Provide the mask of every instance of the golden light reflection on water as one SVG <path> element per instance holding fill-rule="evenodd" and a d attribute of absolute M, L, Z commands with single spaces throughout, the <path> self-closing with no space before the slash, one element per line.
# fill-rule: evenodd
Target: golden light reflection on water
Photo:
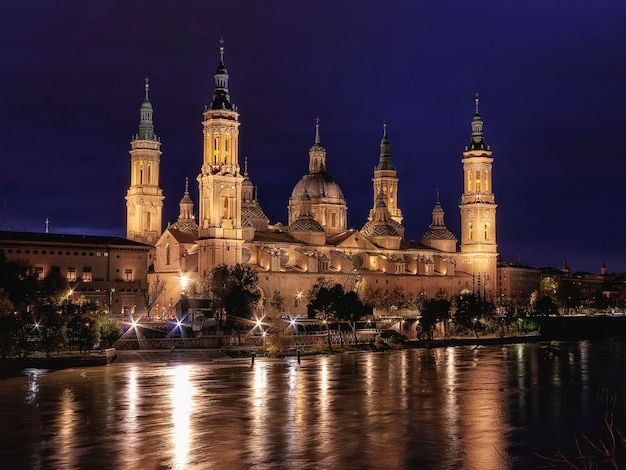
<path fill-rule="evenodd" d="M 262 462 L 267 448 L 267 439 L 272 438 L 266 430 L 267 429 L 268 409 L 267 402 L 269 394 L 268 385 L 268 363 L 259 361 L 255 364 L 252 376 L 253 381 L 252 385 L 251 407 L 250 413 L 251 417 L 249 436 L 247 436 L 245 445 L 252 461 Z"/>
<path fill-rule="evenodd" d="M 193 368 L 191 365 L 178 365 L 171 369 L 171 390 L 170 397 L 172 409 L 172 423 L 173 427 L 171 435 L 171 444 L 174 456 L 174 462 L 173 469 L 185 470 L 188 464 L 191 435 L 190 417 L 194 406 L 194 396 L 196 391 L 191 379 Z"/>

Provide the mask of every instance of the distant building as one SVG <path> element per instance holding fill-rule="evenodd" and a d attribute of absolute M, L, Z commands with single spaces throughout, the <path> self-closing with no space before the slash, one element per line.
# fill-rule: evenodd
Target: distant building
<path fill-rule="evenodd" d="M 515 301 L 522 301 L 529 302 L 532 292 L 540 293 L 541 270 L 519 264 L 499 262 L 497 266 L 497 283 L 499 295 L 505 299 Z"/>
<path fill-rule="evenodd" d="M 148 245 L 117 237 L 0 231 L 0 249 L 10 261 L 22 261 L 32 266 L 35 273 L 42 279 L 54 270 L 65 278 L 74 293 L 84 297 L 85 301 L 102 306 L 112 315 L 129 315 L 135 312 L 143 312 L 146 304 L 147 273 L 151 251 L 155 249 Z"/>

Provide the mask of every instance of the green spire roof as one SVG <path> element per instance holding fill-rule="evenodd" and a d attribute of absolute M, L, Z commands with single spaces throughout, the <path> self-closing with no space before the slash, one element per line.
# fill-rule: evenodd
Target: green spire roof
<path fill-rule="evenodd" d="M 225 109 L 232 110 L 233 107 L 230 101 L 230 97 L 228 87 L 228 81 L 229 77 L 228 72 L 224 64 L 224 42 L 222 38 L 220 41 L 220 62 L 214 76 L 215 82 L 215 88 L 212 101 L 210 108 L 213 109 Z"/>
<path fill-rule="evenodd" d="M 384 123 L 384 131 L 380 146 L 380 154 L 379 163 L 376 169 L 381 170 L 396 170 L 391 161 L 390 148 L 390 144 L 387 135 L 387 125 L 388 124 Z"/>

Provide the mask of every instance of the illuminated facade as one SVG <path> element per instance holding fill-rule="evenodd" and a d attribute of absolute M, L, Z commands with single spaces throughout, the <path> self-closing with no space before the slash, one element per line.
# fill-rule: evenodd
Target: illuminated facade
<path fill-rule="evenodd" d="M 140 111 L 140 123 L 138 133 L 132 138 L 130 151 L 131 159 L 130 186 L 126 194 L 127 218 L 127 239 L 154 245 L 162 233 L 162 209 L 164 196 L 159 184 L 161 144 L 154 132 L 152 104 L 149 100 L 149 88 L 148 81 L 146 78 L 145 91 L 145 98 Z"/>
<path fill-rule="evenodd" d="M 430 226 L 419 242 L 406 241 L 399 198 L 399 178 L 391 157 L 390 142 L 384 125 L 379 158 L 372 179 L 372 208 L 361 230 L 347 230 L 347 202 L 341 189 L 329 172 L 332 167 L 332 151 L 329 155 L 321 143 L 319 119 L 316 123 L 313 145 L 309 150 L 308 172 L 295 185 L 288 203 L 288 223 L 271 225 L 261 208 L 256 190 L 249 177 L 247 159 L 242 175 L 239 159 L 239 114 L 231 102 L 228 86 L 229 75 L 224 64 L 224 50 L 221 46 L 212 102 L 204 110 L 203 131 L 204 150 L 198 178 L 199 206 L 197 225 L 193 219 L 193 205 L 186 189 L 178 222 L 167 227 L 157 242 L 154 275 L 167 280 L 163 304 L 174 305 L 180 297 L 180 277 L 184 275 L 199 281 L 217 264 L 243 263 L 258 271 L 260 288 L 266 305 L 277 291 L 285 301 L 285 312 L 306 315 L 306 300 L 302 297 L 320 276 L 339 283 L 347 290 L 367 287 L 391 290 L 397 287 L 414 294 L 430 297 L 441 291 L 453 296 L 463 291 L 479 290 L 492 294 L 495 290 L 497 252 L 491 152 L 484 142 L 478 104 L 472 123 L 472 143 L 463 154 L 464 189 L 461 207 L 461 249 L 457 251 L 457 239 L 446 227 L 438 193 Z"/>

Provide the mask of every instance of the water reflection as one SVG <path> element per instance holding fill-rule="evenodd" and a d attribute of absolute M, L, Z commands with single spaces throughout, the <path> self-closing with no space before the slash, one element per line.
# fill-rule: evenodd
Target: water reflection
<path fill-rule="evenodd" d="M 195 389 L 191 381 L 191 372 L 194 366 L 186 365 L 179 365 L 171 370 L 171 390 L 170 397 L 172 409 L 172 446 L 174 458 L 174 464 L 173 468 L 183 470 L 187 468 L 191 436 L 190 419 L 194 404 Z"/>
<path fill-rule="evenodd" d="M 534 468 L 533 453 L 576 447 L 573 437 L 577 431 L 593 431 L 601 422 L 601 410 L 594 398 L 607 385 L 626 383 L 626 343 L 525 344 L 491 347 L 462 347 L 380 353 L 344 354 L 272 361 L 258 358 L 253 367 L 248 362 L 115 364 L 110 367 L 42 373 L 27 370 L 25 376 L 0 382 L 0 463 L 3 468 L 98 468 L 202 470 L 208 468 L 232 469 L 314 468 L 357 469 L 430 469 L 447 468 L 484 469 Z"/>

